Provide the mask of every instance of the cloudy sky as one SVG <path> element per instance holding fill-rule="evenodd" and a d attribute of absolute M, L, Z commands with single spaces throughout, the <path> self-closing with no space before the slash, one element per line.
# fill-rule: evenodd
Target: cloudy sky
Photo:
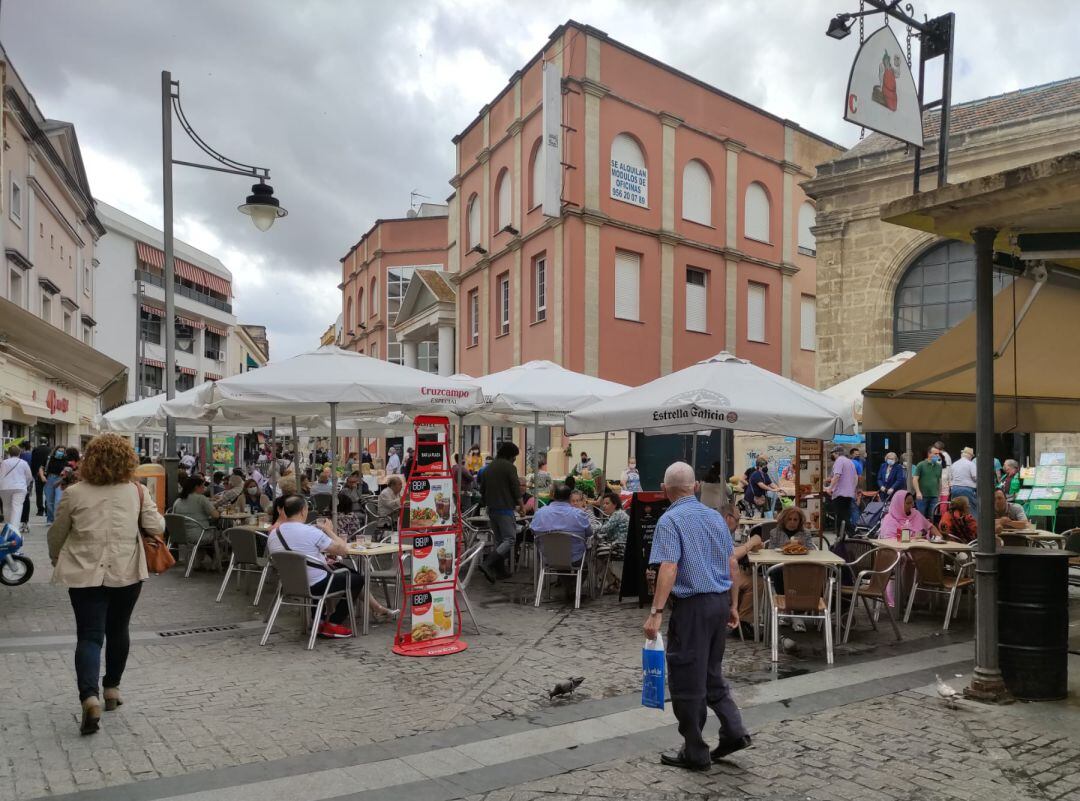
<path fill-rule="evenodd" d="M 234 210 L 250 189 L 242 178 L 182 168 L 175 171 L 177 236 L 219 257 L 233 271 L 239 320 L 268 325 L 275 359 L 310 349 L 340 310 L 338 260 L 377 217 L 402 216 L 414 190 L 441 202 L 449 194 L 454 152 L 450 141 L 561 23 L 572 17 L 720 88 L 844 144 L 854 144 L 859 132 L 841 119 L 844 90 L 858 36 L 837 43 L 823 34 L 832 13 L 858 8 L 856 0 L 598 0 L 590 2 L 483 0 L 4 0 L 0 17 L 0 39 L 46 116 L 75 122 L 94 195 L 160 228 L 160 70 L 169 68 L 181 82 L 186 114 L 203 138 L 230 157 L 271 168 L 275 191 L 290 214 L 263 235 Z M 917 4 L 919 14 L 958 13 L 954 98 L 961 101 L 1080 74 L 1080 50 L 1074 46 L 1080 6 L 1049 0 L 937 0 Z M 177 128 L 177 159 L 195 156 Z"/>

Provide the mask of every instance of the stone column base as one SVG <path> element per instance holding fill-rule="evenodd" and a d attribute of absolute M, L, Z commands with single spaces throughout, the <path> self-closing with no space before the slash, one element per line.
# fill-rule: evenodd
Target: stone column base
<path fill-rule="evenodd" d="M 1000 673 L 995 673 L 981 676 L 977 673 L 973 677 L 969 687 L 964 688 L 963 693 L 965 698 L 985 703 L 1006 704 L 1014 703 L 1014 699 L 1006 688 Z"/>

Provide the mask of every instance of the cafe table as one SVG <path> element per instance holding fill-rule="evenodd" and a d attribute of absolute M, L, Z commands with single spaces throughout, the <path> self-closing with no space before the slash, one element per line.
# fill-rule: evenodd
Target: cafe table
<path fill-rule="evenodd" d="M 835 596 L 832 613 L 838 643 L 841 629 L 840 622 L 841 584 L 839 571 L 844 562 L 843 558 L 828 550 L 815 549 L 799 555 L 790 555 L 776 549 L 761 549 L 748 555 L 748 560 L 751 566 L 752 582 L 754 641 L 761 641 L 759 601 L 764 592 L 759 592 L 758 583 L 759 571 L 763 574 L 768 568 L 778 564 L 813 564 L 824 565 L 835 574 L 834 590 Z M 769 579 L 763 576 L 764 582 Z"/>
<path fill-rule="evenodd" d="M 907 552 L 916 547 L 926 549 L 930 549 L 950 554 L 973 553 L 975 543 L 965 543 L 949 540 L 937 542 L 923 538 L 915 538 L 905 541 L 892 538 L 874 540 L 877 546 L 899 551 L 903 560 Z M 894 572 L 896 584 L 896 592 L 895 599 L 898 610 L 902 605 L 902 599 L 906 598 L 908 588 L 904 580 L 905 575 L 899 564 Z"/>
<path fill-rule="evenodd" d="M 377 557 L 392 555 L 396 556 L 400 550 L 407 553 L 412 551 L 412 544 L 386 543 L 353 543 L 348 546 L 348 555 L 353 559 L 354 563 L 361 563 L 360 568 L 364 581 L 362 631 L 365 635 L 369 633 L 370 619 L 371 585 L 371 560 Z M 405 593 L 400 593 L 403 600 Z"/>

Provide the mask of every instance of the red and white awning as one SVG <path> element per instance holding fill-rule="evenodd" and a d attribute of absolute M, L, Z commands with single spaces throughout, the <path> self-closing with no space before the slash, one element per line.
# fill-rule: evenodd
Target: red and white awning
<path fill-rule="evenodd" d="M 141 363 L 146 366 L 157 367 L 155 368 L 165 369 L 166 366 L 164 362 L 157 360 L 149 358 L 143 357 L 141 359 Z"/>
<path fill-rule="evenodd" d="M 182 374 L 187 375 L 195 376 L 198 372 L 193 368 L 181 366 L 177 366 L 177 371 Z"/>
<path fill-rule="evenodd" d="M 222 379 L 222 375 L 207 372 L 205 375 L 205 379 L 208 381 L 216 381 Z"/>
<path fill-rule="evenodd" d="M 219 336 L 227 336 L 227 329 L 225 328 L 209 322 L 206 322 L 205 327 L 207 331 L 215 334 Z"/>
<path fill-rule="evenodd" d="M 174 256 L 174 269 L 176 275 L 197 285 L 218 293 L 228 298 L 232 297 L 230 281 L 182 259 Z M 164 271 L 164 251 L 140 241 L 136 241 L 136 255 L 139 260 L 159 271 Z"/>

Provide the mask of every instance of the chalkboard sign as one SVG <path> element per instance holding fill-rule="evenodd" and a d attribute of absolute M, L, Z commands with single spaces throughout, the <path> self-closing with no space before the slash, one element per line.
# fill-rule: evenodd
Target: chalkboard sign
<path fill-rule="evenodd" d="M 639 607 L 651 602 L 652 594 L 646 577 L 654 532 L 657 523 L 670 504 L 665 495 L 659 492 L 638 492 L 633 495 L 630 507 L 630 518 L 619 598 L 638 596 Z"/>

